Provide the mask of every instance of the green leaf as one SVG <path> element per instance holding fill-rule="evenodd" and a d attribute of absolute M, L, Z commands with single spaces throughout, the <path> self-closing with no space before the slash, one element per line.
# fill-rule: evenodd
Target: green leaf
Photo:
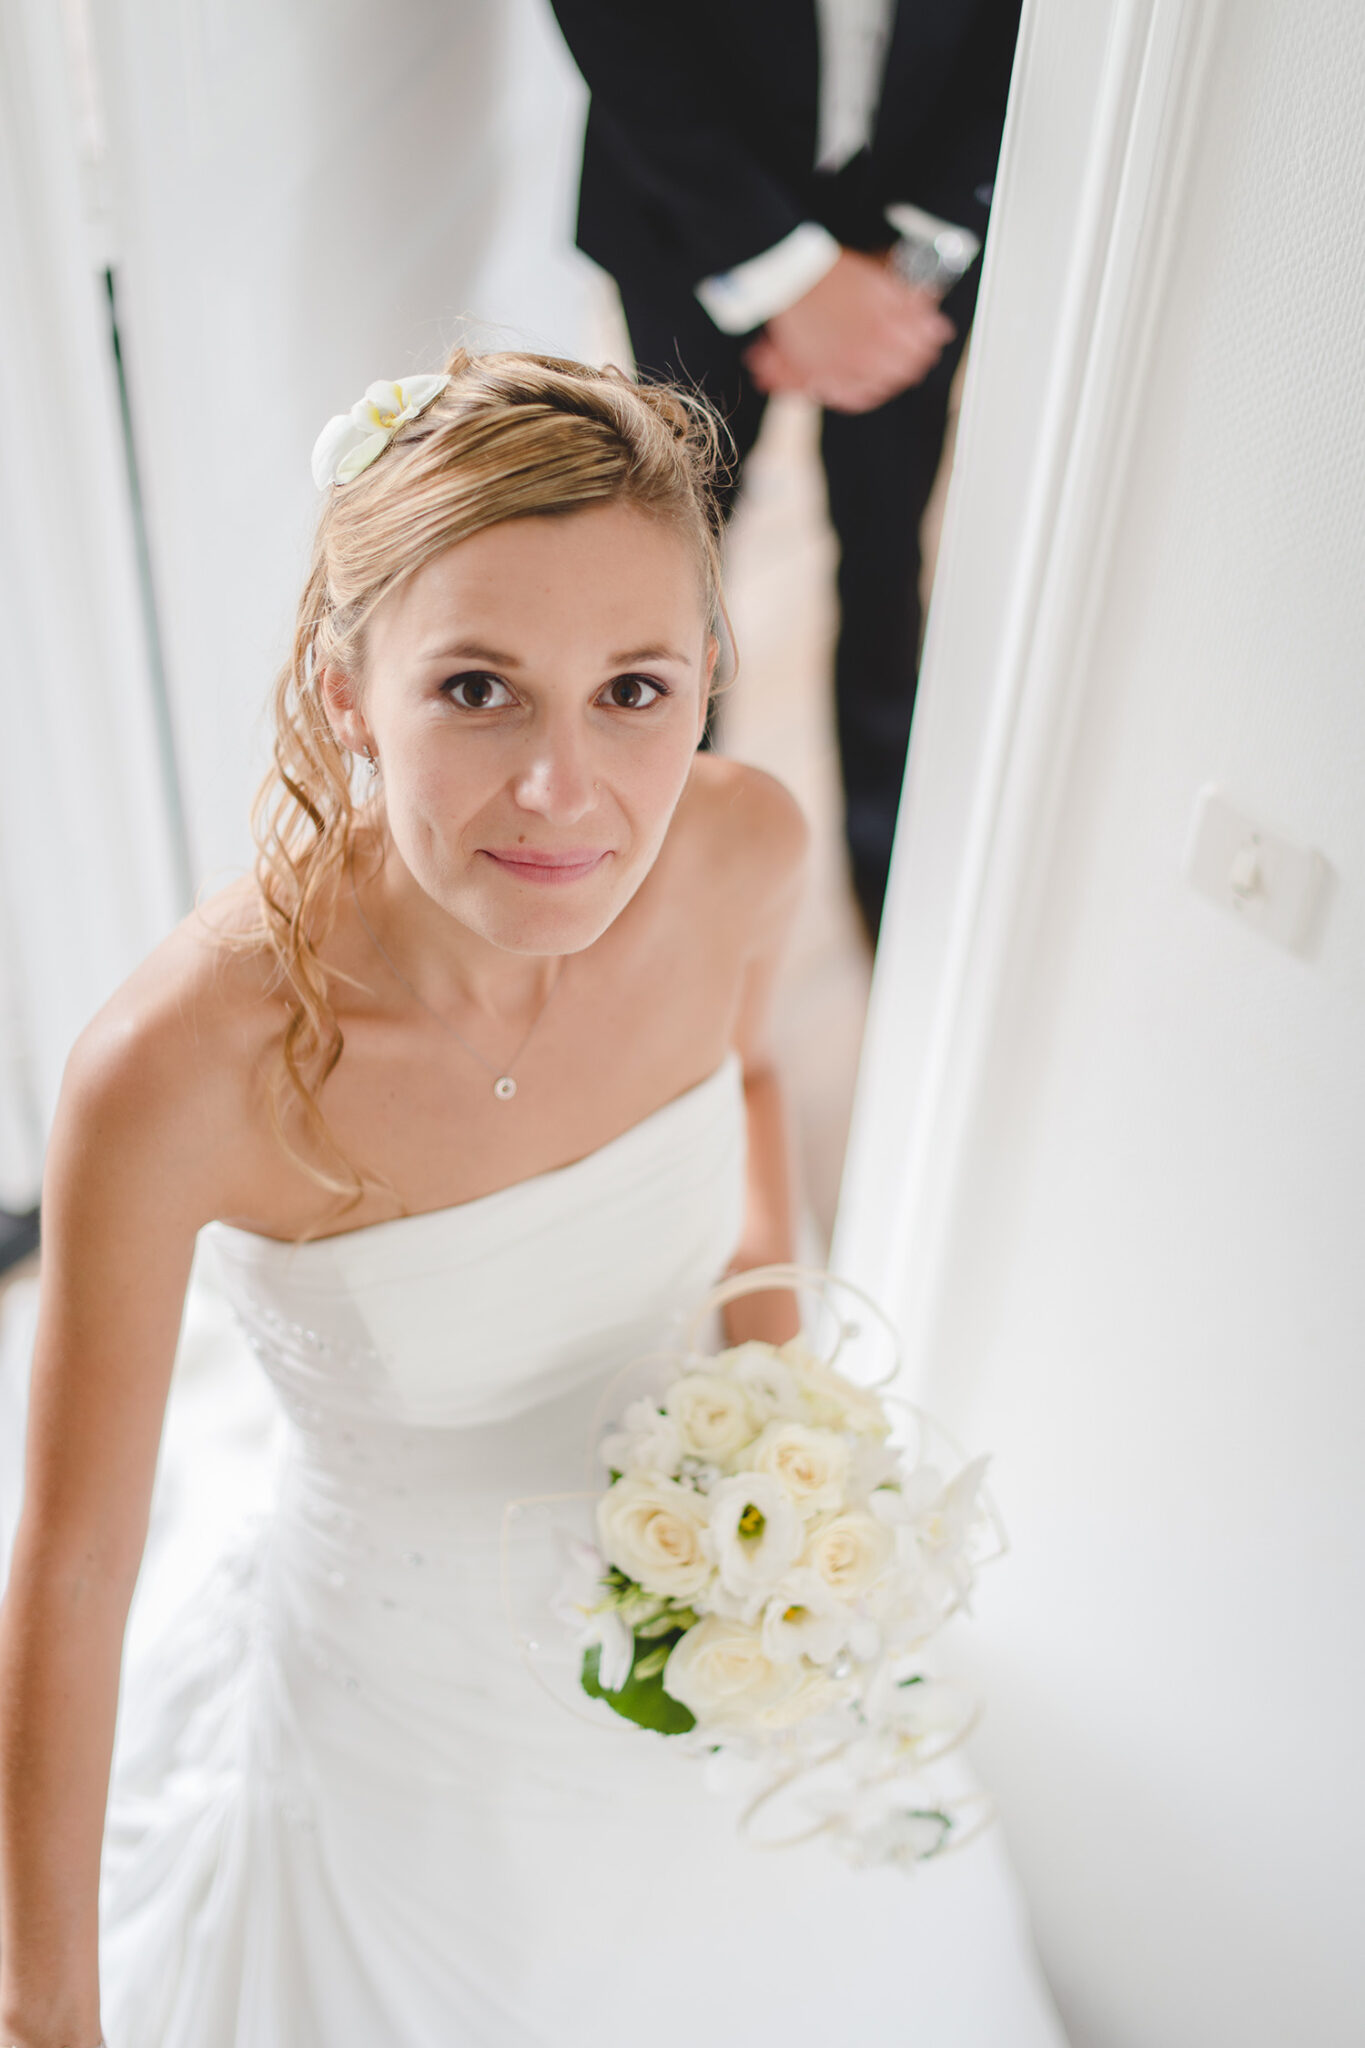
<path fill-rule="evenodd" d="M 583 1690 L 591 1697 L 603 1699 L 612 1710 L 637 1725 L 665 1735 L 685 1733 L 695 1725 L 695 1718 L 687 1708 L 664 1691 L 661 1681 L 662 1662 L 653 1673 L 639 1676 L 639 1663 L 652 1660 L 659 1653 L 652 1649 L 643 1660 L 638 1657 L 625 1684 L 618 1692 L 605 1691 L 599 1683 L 600 1646 L 592 1645 L 584 1654 L 581 1678 Z M 663 1646 L 665 1662 L 670 1643 Z"/>
<path fill-rule="evenodd" d="M 672 1633 L 675 1639 L 680 1630 L 680 1625 L 675 1615 L 665 1612 L 637 1625 L 634 1632 L 638 1639 L 650 1640 Z"/>

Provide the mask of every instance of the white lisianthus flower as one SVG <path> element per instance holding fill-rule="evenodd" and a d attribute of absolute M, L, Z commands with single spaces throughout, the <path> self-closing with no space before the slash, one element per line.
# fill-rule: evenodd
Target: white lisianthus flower
<path fill-rule="evenodd" d="M 835 1597 L 847 1602 L 861 1598 L 884 1575 L 895 1553 L 895 1539 L 890 1529 L 873 1515 L 857 1510 L 835 1516 L 815 1527 L 808 1537 L 801 1561 Z"/>
<path fill-rule="evenodd" d="M 802 1683 L 799 1667 L 774 1661 L 765 1650 L 759 1633 L 749 1626 L 712 1615 L 685 1632 L 671 1652 L 662 1674 L 663 1689 L 687 1707 L 702 1725 L 740 1729 L 753 1726 L 760 1713 L 773 1710 Z"/>
<path fill-rule="evenodd" d="M 708 1503 L 704 1497 L 672 1481 L 633 1476 L 616 1481 L 597 1502 L 597 1523 L 600 1545 L 607 1560 L 650 1592 L 666 1597 L 689 1600 L 702 1591 L 713 1571 L 703 1544 Z"/>
<path fill-rule="evenodd" d="M 727 1619 L 753 1626 L 759 1625 L 767 1596 L 767 1589 L 761 1588 L 742 1595 L 731 1592 L 717 1577 L 707 1589 L 705 1599 L 706 1610 Z"/>
<path fill-rule="evenodd" d="M 633 1664 L 634 1638 L 617 1609 L 606 1601 L 603 1582 L 607 1562 L 593 1546 L 578 1538 L 560 1539 L 566 1565 L 563 1578 L 550 1603 L 550 1611 L 575 1629 L 580 1649 L 600 1646 L 598 1681 L 606 1691 L 619 1691 L 629 1676 Z"/>
<path fill-rule="evenodd" d="M 585 1649 L 596 1643 L 599 1647 L 598 1682 L 604 1691 L 617 1692 L 626 1684 L 632 1670 L 635 1638 L 616 1610 L 605 1606 L 590 1617 L 581 1640 Z"/>
<path fill-rule="evenodd" d="M 850 1449 L 844 1438 L 830 1429 L 814 1428 L 799 1422 L 776 1420 L 766 1425 L 744 1457 L 746 1467 L 779 1479 L 803 1514 L 812 1515 L 836 1510 L 844 1505 L 844 1492 L 850 1466 Z"/>
<path fill-rule="evenodd" d="M 752 1439 L 753 1427 L 743 1388 L 716 1372 L 688 1372 L 673 1383 L 664 1398 L 665 1409 L 682 1434 L 684 1450 L 707 1460 L 726 1462 Z"/>
<path fill-rule="evenodd" d="M 804 1656 L 816 1665 L 827 1665 L 848 1642 L 851 1622 L 850 1611 L 813 1571 L 798 1569 L 789 1574 L 763 1608 L 762 1639 L 766 1653 L 777 1662 L 794 1662 Z"/>
<path fill-rule="evenodd" d="M 731 1378 L 744 1389 L 755 1432 L 774 1417 L 797 1419 L 802 1413 L 800 1392 L 794 1372 L 772 1345 L 756 1340 L 751 1340 L 719 1354 L 714 1362 L 714 1370 Z"/>
<path fill-rule="evenodd" d="M 806 1535 L 800 1514 L 780 1481 L 766 1472 L 745 1472 L 720 1482 L 704 1500 L 709 1516 L 703 1544 L 716 1566 L 722 1587 L 741 1602 L 771 1593 L 797 1560 Z"/>
<path fill-rule="evenodd" d="M 814 1355 L 805 1339 L 798 1337 L 781 1346 L 780 1355 L 794 1371 L 807 1417 L 819 1426 L 847 1429 L 856 1434 L 877 1437 L 889 1436 L 892 1423 L 875 1391 L 857 1386 Z"/>
<path fill-rule="evenodd" d="M 603 1438 L 599 1455 L 608 1468 L 626 1475 L 646 1473 L 669 1478 L 676 1477 L 684 1455 L 684 1447 L 678 1425 L 651 1400 L 642 1398 L 629 1403 L 621 1419 L 621 1427 Z"/>
<path fill-rule="evenodd" d="M 676 1476 L 682 1481 L 702 1493 L 709 1493 L 725 1474 L 722 1466 L 714 1460 L 706 1459 L 687 1453 L 681 1458 Z"/>
<path fill-rule="evenodd" d="M 365 470 L 389 444 L 399 427 L 418 415 L 446 388 L 450 378 L 440 375 L 422 375 L 396 382 L 380 381 L 370 385 L 348 414 L 333 416 L 324 427 L 315 444 L 312 456 L 312 475 L 318 488 L 349 482 Z"/>

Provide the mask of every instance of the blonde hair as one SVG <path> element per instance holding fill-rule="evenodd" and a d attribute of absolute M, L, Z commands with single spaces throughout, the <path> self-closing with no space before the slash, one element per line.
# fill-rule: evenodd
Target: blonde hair
<path fill-rule="evenodd" d="M 273 761 L 253 808 L 259 923 L 254 933 L 273 957 L 287 1012 L 269 1095 L 271 1121 L 282 1147 L 317 1185 L 344 1199 L 343 1213 L 386 1182 L 355 1167 L 337 1144 L 320 1105 L 320 1091 L 341 1057 L 344 1042 L 320 950 L 335 919 L 338 889 L 356 850 L 360 820 L 352 790 L 353 759 L 331 730 L 315 682 L 324 666 L 362 674 L 365 625 L 385 598 L 442 550 L 490 526 L 516 517 L 562 513 L 604 502 L 627 502 L 679 528 L 694 543 L 713 619 L 722 607 L 713 488 L 721 458 L 719 424 L 701 399 L 663 384 L 636 385 L 620 371 L 514 351 L 475 356 L 458 347 L 444 366 L 450 381 L 436 402 L 404 427 L 369 469 L 347 484 L 331 487 L 320 516 L 288 659 L 275 683 Z M 287 1136 L 288 1107 L 299 1113 L 321 1166 Z"/>

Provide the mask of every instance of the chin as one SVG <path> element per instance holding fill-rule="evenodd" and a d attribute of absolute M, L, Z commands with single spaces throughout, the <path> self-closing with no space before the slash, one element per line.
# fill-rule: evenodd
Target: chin
<path fill-rule="evenodd" d="M 634 894 L 643 876 L 617 874 L 612 877 L 611 886 L 587 884 L 547 891 L 512 884 L 478 892 L 477 902 L 464 901 L 453 907 L 455 915 L 487 941 L 509 952 L 544 955 L 566 955 L 587 949 L 610 927 Z"/>

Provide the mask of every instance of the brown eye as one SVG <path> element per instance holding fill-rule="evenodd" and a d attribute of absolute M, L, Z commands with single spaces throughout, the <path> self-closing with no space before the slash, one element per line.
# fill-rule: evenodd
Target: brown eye
<path fill-rule="evenodd" d="M 665 694 L 661 687 L 643 676 L 628 675 L 615 678 L 608 687 L 609 700 L 619 708 L 646 708 Z"/>
<path fill-rule="evenodd" d="M 444 693 L 463 708 L 477 710 L 497 708 L 507 700 L 506 687 L 497 677 L 481 672 L 473 672 L 448 679 L 442 686 Z M 505 693 L 500 699 L 498 692 Z"/>

